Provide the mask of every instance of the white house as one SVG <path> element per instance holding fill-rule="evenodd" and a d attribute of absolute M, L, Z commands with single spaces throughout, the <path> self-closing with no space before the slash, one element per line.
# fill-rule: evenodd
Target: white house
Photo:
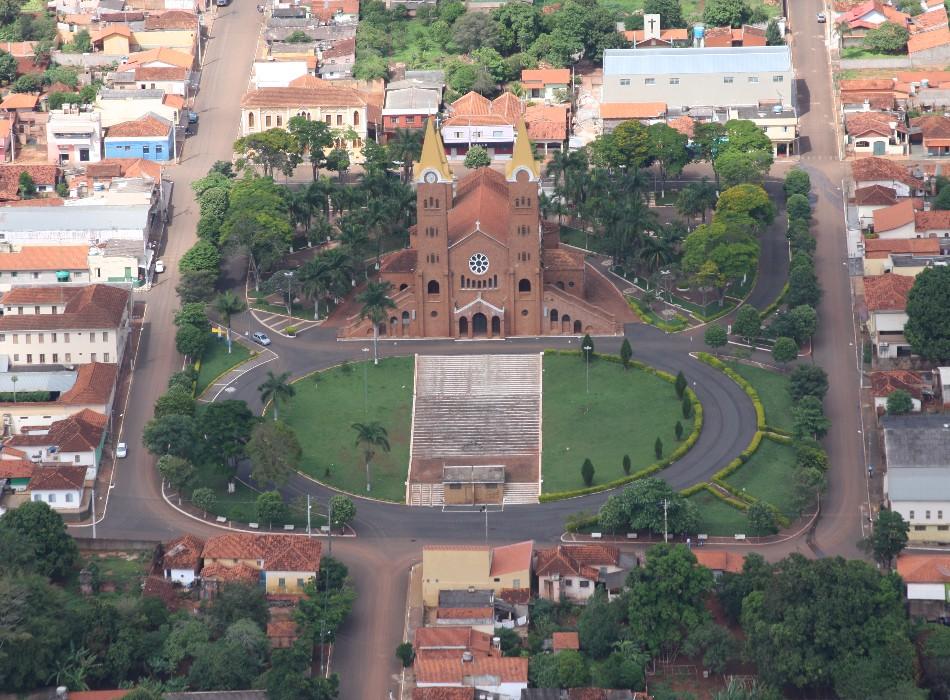
<path fill-rule="evenodd" d="M 909 198 L 891 206 L 875 210 L 872 215 L 873 229 L 878 238 L 885 239 L 910 238 L 916 237 L 915 224 L 915 202 Z"/>
<path fill-rule="evenodd" d="M 0 251 L 0 292 L 7 292 L 16 284 L 55 284 L 63 282 L 89 282 L 88 249 L 86 245 L 66 246 L 39 246 L 18 246 L 6 251 Z"/>
<path fill-rule="evenodd" d="M 60 464 L 85 467 L 85 480 L 90 481 L 96 478 L 106 432 L 107 417 L 87 408 L 73 415 L 46 426 L 35 426 L 28 432 L 15 435 L 8 440 L 5 445 L 22 451 L 30 461 L 46 464 Z"/>
<path fill-rule="evenodd" d="M 78 466 L 45 466 L 36 468 L 30 478 L 28 490 L 32 501 L 41 501 L 46 503 L 55 510 L 69 510 L 78 509 L 81 505 L 85 479 L 86 469 Z"/>
<path fill-rule="evenodd" d="M 938 386 L 936 388 L 945 409 L 950 407 L 950 367 L 938 367 L 935 373 L 935 382 Z"/>
<path fill-rule="evenodd" d="M 919 196 L 924 193 L 924 183 L 922 178 L 911 174 L 905 164 L 873 156 L 852 161 L 852 176 L 858 189 L 875 185 L 879 185 L 893 189 L 898 197 Z"/>
<path fill-rule="evenodd" d="M 894 188 L 877 185 L 871 185 L 855 190 L 853 199 L 862 229 L 870 228 L 873 223 L 873 215 L 875 211 L 897 204 L 897 196 Z"/>
<path fill-rule="evenodd" d="M 81 163 L 98 162 L 102 157 L 102 127 L 100 114 L 96 111 L 84 110 L 77 105 L 71 105 L 59 110 L 51 110 L 46 126 L 47 144 L 47 159 L 61 165 L 77 165 Z"/>
<path fill-rule="evenodd" d="M 883 416 L 881 421 L 884 431 L 884 443 L 887 466 L 884 482 L 884 492 L 891 509 L 899 513 L 910 526 L 909 537 L 910 542 L 950 542 L 950 423 L 945 416 L 938 414 Z"/>
<path fill-rule="evenodd" d="M 8 356 L 12 367 L 39 365 L 68 365 L 100 362 L 120 364 L 130 328 L 130 289 L 104 284 L 46 287 L 16 287 L 2 297 L 3 315 L 0 319 L 0 354 Z"/>
<path fill-rule="evenodd" d="M 895 391 L 901 390 L 907 392 L 911 397 L 914 412 L 920 412 L 922 405 L 924 382 L 923 377 L 918 373 L 901 369 L 870 372 L 869 376 L 875 409 L 881 412 L 885 411 L 888 397 Z"/>
<path fill-rule="evenodd" d="M 165 545 L 162 561 L 162 566 L 165 578 L 187 587 L 192 585 L 201 569 L 201 555 L 204 545 L 203 541 L 192 535 L 186 534 L 169 542 Z"/>
<path fill-rule="evenodd" d="M 906 587 L 906 596 L 912 617 L 919 617 L 929 620 L 936 620 L 946 615 L 948 606 L 947 599 L 948 584 L 950 584 L 950 554 L 920 553 L 908 553 L 904 552 L 897 557 L 896 568 Z"/>
<path fill-rule="evenodd" d="M 914 277 L 900 275 L 887 274 L 864 278 L 865 303 L 869 314 L 868 328 L 879 358 L 890 359 L 909 356 L 911 352 L 910 346 L 904 335 L 904 327 L 907 321 L 906 307 L 907 297 L 914 282 Z"/>
<path fill-rule="evenodd" d="M 619 550 L 615 547 L 601 544 L 589 545 L 561 545 L 548 549 L 539 549 L 536 553 L 534 568 L 538 581 L 539 597 L 549 600 L 558 601 L 565 598 L 573 602 L 584 602 L 594 594 L 598 583 L 604 583 L 608 574 L 621 571 Z"/>
<path fill-rule="evenodd" d="M 527 98 L 532 99 L 539 99 L 554 102 L 569 101 L 572 92 L 571 69 L 523 69 L 521 76 L 521 84 Z"/>

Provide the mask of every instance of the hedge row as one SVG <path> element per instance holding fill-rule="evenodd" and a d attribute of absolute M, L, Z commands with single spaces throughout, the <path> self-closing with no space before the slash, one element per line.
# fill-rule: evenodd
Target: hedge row
<path fill-rule="evenodd" d="M 761 431 L 767 429 L 764 407 L 754 387 L 744 378 L 730 368 L 717 358 L 705 352 L 699 352 L 695 355 L 700 361 L 721 371 L 742 388 L 752 401 L 756 413 L 757 429 Z"/>
<path fill-rule="evenodd" d="M 48 402 L 52 401 L 52 393 L 48 391 L 18 391 L 16 392 L 0 392 L 0 402 L 9 403 L 29 403 Z"/>
<path fill-rule="evenodd" d="M 692 431 L 682 443 L 668 456 L 634 473 L 606 483 L 594 486 L 539 495 L 539 502 L 543 503 L 588 495 L 620 487 L 639 479 L 649 476 L 665 468 L 686 454 L 699 438 L 703 422 L 703 413 L 702 406 L 692 389 L 687 388 L 686 393 L 693 408 L 694 422 Z M 630 360 L 630 366 L 640 369 L 671 383 L 675 383 L 675 376 L 637 361 Z M 551 354 L 581 356 L 581 351 L 567 350 L 545 350 L 543 354 Z M 614 355 L 598 354 L 596 358 L 620 364 L 620 358 Z"/>
<path fill-rule="evenodd" d="M 777 311 L 779 307 L 783 304 L 785 296 L 787 295 L 789 288 L 788 282 L 786 282 L 775 301 L 768 305 L 765 309 L 760 312 L 760 318 L 763 322 L 772 314 Z"/>
<path fill-rule="evenodd" d="M 627 297 L 628 305 L 643 323 L 654 326 L 666 332 L 677 332 L 685 329 L 689 325 L 685 318 L 676 313 L 675 318 L 680 322 L 677 324 L 673 324 L 657 319 L 655 320 L 651 319 L 651 313 L 646 307 L 641 300 L 634 297 Z"/>
<path fill-rule="evenodd" d="M 743 500 L 740 498 L 732 498 L 728 497 L 709 483 L 704 483 L 703 485 L 708 492 L 725 503 L 739 510 L 744 511 L 748 509 L 748 508 L 754 500 Z M 723 487 L 732 494 L 733 490 L 727 487 Z"/>
<path fill-rule="evenodd" d="M 578 532 L 584 529 L 596 527 L 599 525 L 599 515 L 594 514 L 583 518 L 577 518 L 568 522 L 565 526 L 565 531 L 573 533 Z"/>

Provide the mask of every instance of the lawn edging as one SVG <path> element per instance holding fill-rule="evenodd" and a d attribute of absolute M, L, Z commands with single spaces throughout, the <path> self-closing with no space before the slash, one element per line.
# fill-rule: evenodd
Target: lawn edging
<path fill-rule="evenodd" d="M 614 489 L 653 474 L 665 468 L 686 454 L 699 438 L 703 421 L 703 413 L 702 406 L 692 389 L 687 387 L 684 394 L 688 397 L 693 410 L 693 429 L 685 439 L 669 456 L 657 461 L 634 473 L 600 485 L 539 495 L 539 502 L 542 503 L 579 497 Z M 638 361 L 630 360 L 628 366 L 644 371 L 675 385 L 675 376 Z M 581 350 L 544 350 L 545 355 L 561 355 L 582 357 Z M 605 354 L 596 354 L 596 358 L 622 365 L 620 356 Z M 596 521 L 597 516 L 592 517 Z"/>
<path fill-rule="evenodd" d="M 760 431 L 766 430 L 767 426 L 765 416 L 765 410 L 758 393 L 750 382 L 730 368 L 726 364 L 716 357 L 706 352 L 690 353 L 701 362 L 721 371 L 742 388 L 752 401 L 756 414 L 757 429 Z"/>
<path fill-rule="evenodd" d="M 199 395 L 194 398 L 200 399 L 209 389 L 217 383 L 217 381 L 235 369 L 257 357 L 259 353 L 253 349 L 249 349 L 249 356 L 221 372 L 210 380 Z M 194 365 L 196 374 L 196 378 L 193 384 L 193 394 L 197 389 L 198 380 L 197 377 L 200 373 L 201 361 L 200 358 Z"/>

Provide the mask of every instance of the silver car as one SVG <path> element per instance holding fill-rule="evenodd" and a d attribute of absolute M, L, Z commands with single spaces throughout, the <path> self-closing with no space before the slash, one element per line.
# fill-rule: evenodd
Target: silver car
<path fill-rule="evenodd" d="M 263 346 L 269 346 L 272 342 L 266 333 L 260 332 L 256 332 L 252 334 L 252 339 L 259 344 Z"/>

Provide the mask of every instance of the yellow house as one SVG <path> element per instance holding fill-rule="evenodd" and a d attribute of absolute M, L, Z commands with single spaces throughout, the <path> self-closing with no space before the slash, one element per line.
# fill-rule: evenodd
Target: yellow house
<path fill-rule="evenodd" d="M 876 276 L 888 273 L 914 277 L 928 266 L 928 262 L 941 255 L 940 241 L 936 238 L 884 239 L 866 238 L 864 242 L 864 257 L 863 264 L 865 276 Z"/>
<path fill-rule="evenodd" d="M 423 549 L 423 599 L 426 606 L 434 607 L 438 605 L 439 590 L 476 589 L 490 589 L 497 594 L 506 589 L 529 589 L 531 584 L 531 564 L 533 553 L 533 540 L 494 548 L 487 545 L 426 545 Z"/>
<path fill-rule="evenodd" d="M 132 33 L 130 29 L 127 25 L 116 24 L 104 27 L 92 33 L 91 38 L 92 43 L 95 48 L 105 54 L 119 56 L 128 56 L 131 52 L 133 46 Z"/>
<path fill-rule="evenodd" d="M 223 580 L 236 579 L 250 580 L 257 571 L 257 582 L 263 586 L 267 594 L 304 594 L 307 583 L 316 577 L 319 571 L 322 545 L 311 538 L 292 535 L 228 533 L 208 540 L 205 544 L 202 554 L 204 565 L 201 576 L 218 578 Z M 234 572 L 236 576 L 227 576 L 228 571 Z"/>
<path fill-rule="evenodd" d="M 188 30 L 174 29 L 135 32 L 135 41 L 142 50 L 165 48 L 188 53 L 192 52 L 194 48 L 197 28 Z"/>

